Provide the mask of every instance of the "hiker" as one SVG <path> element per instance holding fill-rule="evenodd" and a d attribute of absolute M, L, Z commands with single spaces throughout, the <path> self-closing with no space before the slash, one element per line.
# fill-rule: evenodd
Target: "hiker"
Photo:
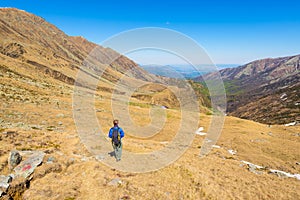
<path fill-rule="evenodd" d="M 112 139 L 112 145 L 114 149 L 115 156 L 117 161 L 119 161 L 121 160 L 122 150 L 122 145 L 121 138 L 125 137 L 124 136 L 124 131 L 118 125 L 119 121 L 115 119 L 114 121 L 113 119 L 113 125 L 114 125 L 110 130 L 108 135 L 110 139 L 111 137 Z"/>

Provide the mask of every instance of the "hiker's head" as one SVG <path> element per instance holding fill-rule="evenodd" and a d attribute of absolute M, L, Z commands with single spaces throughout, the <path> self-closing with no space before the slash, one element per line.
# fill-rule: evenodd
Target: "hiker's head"
<path fill-rule="evenodd" d="M 116 118 L 115 120 L 113 120 L 114 127 L 115 126 L 117 126 L 119 122 Z"/>

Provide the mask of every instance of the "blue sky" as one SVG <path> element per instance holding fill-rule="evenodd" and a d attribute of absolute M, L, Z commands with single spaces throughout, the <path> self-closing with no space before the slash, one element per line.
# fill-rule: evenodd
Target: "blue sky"
<path fill-rule="evenodd" d="M 187 35 L 197 41 L 208 53 L 215 63 L 234 63 L 243 64 L 258 59 L 268 57 L 275 57 L 300 54 L 300 17 L 299 13 L 300 7 L 300 1 L 296 0 L 274 1 L 254 0 L 250 1 L 246 0 L 208 1 L 192 1 L 188 0 L 180 1 L 173 0 L 173 1 L 142 0 L 122 1 L 113 0 L 107 1 L 95 1 L 89 0 L 81 1 L 75 0 L 71 1 L 45 0 L 0 0 L 0 7 L 14 7 L 28 11 L 44 18 L 55 25 L 69 35 L 80 35 L 98 44 L 110 37 L 123 31 L 135 28 L 148 27 L 159 27 L 172 29 Z M 168 63 L 172 64 L 172 58 L 165 58 L 164 64 Z"/>

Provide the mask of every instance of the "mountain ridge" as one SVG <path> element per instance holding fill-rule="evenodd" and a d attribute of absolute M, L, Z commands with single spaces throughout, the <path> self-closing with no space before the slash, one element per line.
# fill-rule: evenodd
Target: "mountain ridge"
<path fill-rule="evenodd" d="M 219 72 L 224 82 L 227 94 L 228 104 L 227 110 L 229 114 L 246 119 L 251 119 L 258 122 L 271 124 L 278 123 L 282 124 L 300 120 L 298 115 L 299 111 L 298 108 L 300 80 L 299 68 L 300 64 L 300 55 L 294 55 L 285 57 L 260 59 L 238 67 L 236 68 L 229 68 L 221 70 Z M 217 73 L 210 73 L 202 77 L 198 77 L 194 80 L 200 81 L 209 80 L 213 80 Z M 284 94 L 289 97 L 283 101 L 279 97 Z"/>
<path fill-rule="evenodd" d="M 25 62 L 35 68 L 42 68 L 46 71 L 51 71 L 50 75 L 59 73 L 69 77 L 71 79 L 75 79 L 76 71 L 82 66 L 83 62 L 87 57 L 91 51 L 97 47 L 97 50 L 102 52 L 103 56 L 97 60 L 98 67 L 107 67 L 120 73 L 124 73 L 130 69 L 131 75 L 139 79 L 148 80 L 153 80 L 155 77 L 147 73 L 131 60 L 121 55 L 109 48 L 105 48 L 91 42 L 82 37 L 67 35 L 55 26 L 47 22 L 42 18 L 30 13 L 13 8 L 0 8 L 0 13 L 1 17 L 0 22 L 0 37 L 4 39 L 0 43 L 0 50 L 1 54 L 17 60 L 20 62 Z M 105 62 L 110 60 L 112 58 L 117 58 L 110 63 L 111 66 L 107 66 Z M 107 75 L 105 78 L 110 78 Z"/>

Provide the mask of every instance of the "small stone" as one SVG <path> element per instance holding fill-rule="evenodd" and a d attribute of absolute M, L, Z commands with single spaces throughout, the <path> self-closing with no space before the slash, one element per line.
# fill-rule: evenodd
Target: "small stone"
<path fill-rule="evenodd" d="M 2 191 L 3 189 L 5 193 L 8 189 L 10 185 L 8 183 L 4 183 L 0 182 L 0 187 Z"/>
<path fill-rule="evenodd" d="M 22 160 L 22 157 L 18 151 L 14 150 L 12 150 L 9 155 L 8 162 L 10 170 L 17 166 Z"/>
<path fill-rule="evenodd" d="M 203 136 L 207 134 L 208 133 L 201 132 L 205 129 L 202 127 L 199 128 L 199 129 L 195 131 L 195 134 L 197 134 L 201 136 Z"/>
<path fill-rule="evenodd" d="M 300 174 L 294 174 L 294 178 L 297 178 L 295 179 L 300 180 Z"/>
<path fill-rule="evenodd" d="M 12 177 L 10 176 L 8 176 L 0 175 L 0 183 L 10 183 L 12 181 Z"/>
<path fill-rule="evenodd" d="M 62 126 L 60 125 L 62 125 L 64 124 L 60 121 L 59 120 L 58 125 Z"/>
<path fill-rule="evenodd" d="M 242 163 L 247 165 L 248 166 L 248 170 L 253 173 L 257 174 L 261 174 L 265 173 L 262 171 L 266 168 L 265 167 L 257 165 L 254 164 L 246 161 L 241 161 Z"/>
<path fill-rule="evenodd" d="M 58 114 L 55 116 L 58 118 L 64 117 L 64 114 L 62 113 Z"/>
<path fill-rule="evenodd" d="M 269 136 L 273 136 L 272 132 L 269 132 L 268 134 Z"/>
<path fill-rule="evenodd" d="M 230 149 L 227 151 L 232 155 L 236 155 L 237 151 Z"/>
<path fill-rule="evenodd" d="M 207 143 L 210 143 L 214 141 L 206 138 L 204 141 Z"/>
<path fill-rule="evenodd" d="M 14 174 L 10 174 L 7 176 L 11 177 L 11 180 L 15 178 L 15 175 Z"/>
<path fill-rule="evenodd" d="M 74 158 L 70 158 L 66 161 L 66 165 L 67 167 L 75 163 L 75 159 Z"/>
<path fill-rule="evenodd" d="M 0 175 L 0 185 L 1 191 L 6 192 L 9 187 L 12 180 L 12 178 L 13 177 L 9 176 Z"/>
<path fill-rule="evenodd" d="M 295 176 L 291 174 L 280 170 L 276 170 L 270 169 L 269 172 L 270 173 L 277 175 L 279 177 L 283 178 L 290 177 L 290 178 Z"/>
<path fill-rule="evenodd" d="M 42 126 L 36 125 L 32 125 L 31 128 L 37 130 L 42 130 Z"/>
<path fill-rule="evenodd" d="M 101 161 L 105 159 L 105 156 L 101 155 L 96 155 L 95 158 L 96 160 Z"/>
<path fill-rule="evenodd" d="M 296 165 L 300 165 L 300 162 L 296 162 Z"/>
<path fill-rule="evenodd" d="M 249 171 L 256 174 L 263 174 L 263 172 L 262 171 L 258 171 L 256 167 L 250 165 L 249 167 Z"/>
<path fill-rule="evenodd" d="M 89 158 L 85 156 L 81 158 L 81 162 L 82 161 L 84 162 L 89 161 Z"/>
<path fill-rule="evenodd" d="M 54 160 L 55 162 L 55 158 L 53 157 L 49 157 L 47 160 L 47 164 L 49 164 L 53 163 Z"/>
<path fill-rule="evenodd" d="M 130 198 L 130 196 L 128 195 L 124 195 L 124 196 L 119 199 L 122 200 L 129 200 Z"/>
<path fill-rule="evenodd" d="M 13 135 L 17 133 L 16 131 L 5 131 L 7 132 L 3 132 L 3 134 L 8 135 Z"/>
<path fill-rule="evenodd" d="M 297 124 L 296 120 L 295 122 L 293 122 L 283 125 L 286 126 L 293 126 L 297 125 Z"/>
<path fill-rule="evenodd" d="M 56 127 L 54 126 L 49 126 L 46 128 L 48 131 L 52 131 L 56 129 Z"/>
<path fill-rule="evenodd" d="M 116 179 L 112 179 L 108 184 L 110 186 L 117 186 L 122 184 L 122 181 L 118 178 L 114 178 Z"/>

